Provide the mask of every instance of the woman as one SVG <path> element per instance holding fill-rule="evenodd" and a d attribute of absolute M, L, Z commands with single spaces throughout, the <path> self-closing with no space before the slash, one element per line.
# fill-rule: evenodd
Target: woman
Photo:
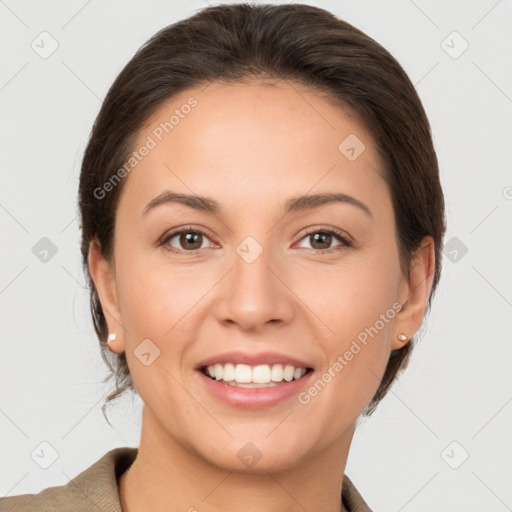
<path fill-rule="evenodd" d="M 143 46 L 115 80 L 98 115 L 83 159 L 79 195 L 84 269 L 91 285 L 91 311 L 102 351 L 118 386 L 107 402 L 134 388 L 144 402 L 140 447 L 113 449 L 65 486 L 0 500 L 0 510 L 186 510 L 190 511 L 281 510 L 366 511 L 370 509 L 344 471 L 358 417 L 371 414 L 405 365 L 440 278 L 440 253 L 445 227 L 443 195 L 428 121 L 414 87 L 396 60 L 373 39 L 325 10 L 305 5 L 231 5 L 215 5 L 160 31 Z"/>

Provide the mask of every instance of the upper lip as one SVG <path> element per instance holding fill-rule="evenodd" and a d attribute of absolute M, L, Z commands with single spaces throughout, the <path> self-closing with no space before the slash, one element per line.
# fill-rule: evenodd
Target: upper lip
<path fill-rule="evenodd" d="M 203 360 L 196 365 L 196 370 L 216 364 L 225 364 L 229 363 L 238 364 L 244 364 L 254 366 L 266 364 L 271 365 L 276 364 L 291 365 L 297 368 L 312 368 L 312 366 L 304 361 L 287 355 L 274 352 L 253 352 L 251 353 L 239 351 L 232 351 L 212 356 Z"/>

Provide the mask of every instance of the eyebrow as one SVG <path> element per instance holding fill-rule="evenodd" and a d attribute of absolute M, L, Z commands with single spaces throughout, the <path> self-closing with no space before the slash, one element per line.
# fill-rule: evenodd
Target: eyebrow
<path fill-rule="evenodd" d="M 341 193 L 325 193 L 321 194 L 307 195 L 293 197 L 287 200 L 285 204 L 285 213 L 306 211 L 328 203 L 338 202 L 352 205 L 365 212 L 368 216 L 373 217 L 372 213 L 368 206 L 359 200 L 347 194 Z M 198 210 L 216 214 L 222 214 L 222 209 L 218 202 L 208 197 L 178 193 L 170 191 L 166 191 L 161 194 L 150 201 L 143 211 L 143 215 L 152 209 L 162 204 L 171 203 L 177 203 L 185 205 Z"/>

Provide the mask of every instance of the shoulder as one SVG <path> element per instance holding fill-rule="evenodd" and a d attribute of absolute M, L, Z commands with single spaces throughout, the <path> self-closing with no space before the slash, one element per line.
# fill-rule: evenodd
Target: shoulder
<path fill-rule="evenodd" d="M 350 512 L 372 512 L 372 511 L 348 476 L 344 474 L 342 489 L 342 501 L 346 509 Z"/>
<path fill-rule="evenodd" d="M 47 488 L 36 494 L 29 494 L 0 498 L 0 512 L 77 512 L 93 510 L 98 511 L 121 512 L 117 483 L 118 478 L 133 462 L 138 452 L 137 448 L 121 447 L 110 450 L 93 464 L 71 480 L 65 485 Z"/>

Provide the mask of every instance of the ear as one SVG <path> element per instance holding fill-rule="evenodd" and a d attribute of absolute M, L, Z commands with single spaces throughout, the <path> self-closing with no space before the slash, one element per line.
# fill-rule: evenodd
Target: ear
<path fill-rule="evenodd" d="M 400 301 L 403 306 L 396 318 L 395 331 L 392 340 L 392 350 L 401 349 L 417 331 L 420 327 L 423 320 L 433 280 L 435 268 L 435 246 L 433 238 L 429 236 L 424 237 L 411 262 L 410 275 L 408 282 L 406 280 L 401 290 L 401 296 L 404 300 Z M 408 340 L 402 341 L 398 340 L 397 336 L 400 332 L 407 335 Z"/>
<path fill-rule="evenodd" d="M 124 346 L 123 331 L 120 320 L 121 316 L 119 310 L 116 296 L 115 283 L 115 273 L 113 265 L 104 259 L 99 244 L 96 240 L 92 240 L 89 245 L 88 258 L 88 263 L 89 271 L 98 295 L 107 324 L 109 334 L 116 334 L 115 340 L 111 341 L 109 344 L 110 349 L 115 352 L 120 353 L 124 351 Z"/>

